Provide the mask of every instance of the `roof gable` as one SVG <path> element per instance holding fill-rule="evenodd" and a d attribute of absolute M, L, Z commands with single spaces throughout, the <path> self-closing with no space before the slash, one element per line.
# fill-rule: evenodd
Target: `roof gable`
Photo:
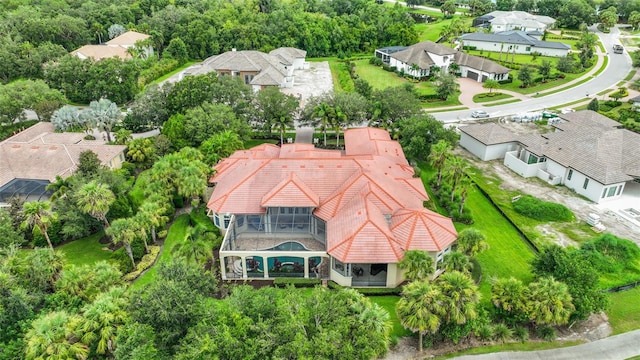
<path fill-rule="evenodd" d="M 261 206 L 266 207 L 279 207 L 283 206 L 290 207 L 317 207 L 319 204 L 319 198 L 295 173 L 291 172 L 288 178 L 285 179 L 268 193 L 263 196 Z"/>
<path fill-rule="evenodd" d="M 402 209 L 393 214 L 391 218 L 391 230 L 397 239 L 406 239 L 402 247 L 406 250 L 413 250 L 442 251 L 453 243 L 457 238 L 457 233 L 451 219 L 426 209 Z"/>

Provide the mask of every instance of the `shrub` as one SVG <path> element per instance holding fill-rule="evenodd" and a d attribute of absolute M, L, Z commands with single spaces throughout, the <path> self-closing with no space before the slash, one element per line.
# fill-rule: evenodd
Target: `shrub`
<path fill-rule="evenodd" d="M 475 334 L 480 340 L 487 341 L 492 339 L 493 337 L 493 328 L 491 325 L 487 324 L 483 324 L 476 330 Z"/>
<path fill-rule="evenodd" d="M 529 332 L 527 328 L 522 326 L 516 326 L 513 330 L 513 337 L 520 341 L 521 342 L 526 342 L 529 338 Z"/>
<path fill-rule="evenodd" d="M 175 59 L 169 59 L 165 58 L 157 62 L 149 68 L 141 71 L 138 81 L 140 86 L 144 86 L 156 79 L 176 69 L 180 66 L 180 62 Z"/>
<path fill-rule="evenodd" d="M 499 80 L 498 83 L 501 84 L 508 84 L 513 82 L 513 80 L 510 76 L 509 78 L 503 80 Z"/>
<path fill-rule="evenodd" d="M 520 214 L 540 221 L 570 221 L 574 219 L 574 215 L 566 206 L 551 202 L 546 202 L 538 199 L 530 195 L 525 195 L 515 202 L 513 204 L 514 210 Z"/>
<path fill-rule="evenodd" d="M 556 333 L 554 328 L 549 326 L 544 326 L 537 329 L 536 333 L 538 337 L 546 341 L 554 341 L 556 337 Z"/>
<path fill-rule="evenodd" d="M 315 279 L 293 278 L 276 278 L 273 283 L 275 287 L 286 287 L 292 285 L 297 288 L 301 288 L 314 287 L 321 284 L 321 279 Z"/>
<path fill-rule="evenodd" d="M 604 102 L 605 105 L 611 107 L 609 108 L 614 108 L 622 105 L 622 102 L 613 100 L 608 100 Z"/>
<path fill-rule="evenodd" d="M 157 237 L 162 239 L 167 237 L 168 231 L 166 230 L 162 230 L 157 233 Z"/>
<path fill-rule="evenodd" d="M 160 246 L 149 246 L 149 254 L 144 255 L 140 261 L 137 265 L 135 270 L 127 274 L 122 278 L 126 281 L 130 282 L 136 279 L 146 270 L 152 266 L 155 262 L 160 252 Z"/>
<path fill-rule="evenodd" d="M 62 223 L 57 219 L 51 222 L 47 230 L 47 234 L 48 234 L 51 242 L 54 246 L 62 243 L 64 240 L 61 230 L 62 230 Z M 36 229 L 33 235 L 33 247 L 49 247 L 45 237 L 43 233 Z"/>
<path fill-rule="evenodd" d="M 111 258 L 118 267 L 121 272 L 126 274 L 133 270 L 133 266 L 130 259 L 126 253 L 124 247 L 122 247 L 112 253 Z"/>
<path fill-rule="evenodd" d="M 374 56 L 370 58 L 369 59 L 369 64 L 377 66 L 382 66 L 383 64 L 383 60 L 375 56 Z"/>
<path fill-rule="evenodd" d="M 495 326 L 494 325 L 493 332 L 494 332 L 493 336 L 496 341 L 499 341 L 503 343 L 511 339 L 513 335 L 513 331 L 508 327 L 504 324 L 499 324 Z"/>

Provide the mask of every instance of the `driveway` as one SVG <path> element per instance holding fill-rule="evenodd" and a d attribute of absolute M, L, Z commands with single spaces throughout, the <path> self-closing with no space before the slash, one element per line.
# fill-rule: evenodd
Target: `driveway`
<path fill-rule="evenodd" d="M 477 355 L 469 355 L 453 358 L 460 360 L 566 360 L 571 360 L 575 359 L 586 360 L 621 360 L 640 355 L 640 330 L 633 331 L 584 344 L 571 347 L 539 351 L 521 352 L 505 352 Z"/>

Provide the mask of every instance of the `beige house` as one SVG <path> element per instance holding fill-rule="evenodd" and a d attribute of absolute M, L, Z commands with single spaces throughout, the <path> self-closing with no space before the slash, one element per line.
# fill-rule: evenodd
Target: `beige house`
<path fill-rule="evenodd" d="M 112 39 L 104 44 L 94 45 L 86 45 L 72 52 L 71 54 L 81 59 L 93 58 L 95 60 L 100 60 L 108 58 L 118 57 L 125 60 L 131 58 L 131 55 L 128 50 L 136 45 L 136 43 L 149 39 L 150 35 L 140 33 L 133 31 L 128 31 L 123 34 Z M 145 57 L 147 57 L 153 54 L 153 48 L 150 46 L 141 47 Z"/>
<path fill-rule="evenodd" d="M 46 122 L 40 122 L 0 143 L 0 205 L 5 204 L 10 197 L 14 195 L 22 196 L 28 200 L 35 200 L 48 197 L 43 188 L 58 176 L 65 178 L 73 174 L 77 167 L 80 154 L 84 151 L 89 150 L 96 153 L 102 164 L 112 169 L 120 168 L 125 159 L 124 152 L 127 146 L 117 145 L 107 145 L 103 140 L 84 140 L 85 133 L 55 133 L 53 124 Z"/>

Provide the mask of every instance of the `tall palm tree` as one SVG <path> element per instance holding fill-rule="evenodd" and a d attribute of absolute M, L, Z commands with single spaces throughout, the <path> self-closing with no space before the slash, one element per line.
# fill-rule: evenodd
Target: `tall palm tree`
<path fill-rule="evenodd" d="M 390 339 L 390 333 L 392 329 L 392 325 L 389 312 L 383 307 L 363 296 L 359 301 L 354 304 L 356 314 L 364 329 L 368 329 L 370 336 L 369 346 L 375 347 L 378 354 L 383 354 L 387 351 Z"/>
<path fill-rule="evenodd" d="M 136 222 L 131 218 L 121 218 L 114 221 L 109 228 L 106 229 L 107 235 L 111 236 L 112 240 L 115 244 L 122 243 L 125 247 L 126 252 L 130 259 L 134 269 L 135 267 L 135 262 L 130 244 L 140 235 L 142 226 Z"/>
<path fill-rule="evenodd" d="M 408 281 L 415 281 L 427 279 L 429 277 L 434 273 L 434 263 L 433 259 L 427 252 L 419 250 L 411 250 L 405 252 L 403 259 L 398 264 L 398 268 L 403 270 Z"/>
<path fill-rule="evenodd" d="M 444 256 L 443 261 L 443 268 L 448 271 L 458 271 L 468 275 L 470 274 L 473 267 L 473 265 L 468 256 L 461 252 L 457 251 L 452 251 Z"/>
<path fill-rule="evenodd" d="M 478 230 L 474 228 L 467 228 L 460 231 L 457 238 L 456 245 L 456 250 L 460 251 L 470 257 L 475 257 L 480 253 L 488 249 L 490 247 L 486 241 L 486 237 Z"/>
<path fill-rule="evenodd" d="M 452 150 L 450 144 L 444 140 L 441 140 L 431 146 L 430 153 L 428 157 L 428 160 L 431 166 L 436 169 L 437 173 L 437 187 L 440 187 L 445 163 L 450 156 Z"/>
<path fill-rule="evenodd" d="M 181 196 L 189 198 L 193 200 L 199 199 L 200 196 L 203 195 L 207 185 L 207 180 L 206 173 L 195 164 L 191 163 L 190 164 L 182 168 L 178 174 L 177 182 L 178 192 Z"/>
<path fill-rule="evenodd" d="M 327 128 L 329 125 L 331 108 L 326 102 L 322 102 L 315 107 L 312 115 L 320 118 L 320 126 L 323 133 L 324 139 L 323 145 L 326 147 L 327 143 Z"/>
<path fill-rule="evenodd" d="M 552 277 L 544 277 L 535 282 L 529 284 L 529 317 L 536 325 L 562 325 L 568 323 L 570 315 L 575 309 L 567 285 L 561 282 L 557 281 Z"/>
<path fill-rule="evenodd" d="M 168 217 L 164 215 L 166 211 L 166 207 L 165 207 L 161 196 L 153 196 L 145 201 L 140 207 L 136 216 L 140 222 L 150 229 L 153 242 L 157 241 L 156 229 L 165 225 L 168 221 Z"/>
<path fill-rule="evenodd" d="M 92 302 L 83 307 L 82 311 L 83 315 L 78 330 L 81 335 L 82 342 L 86 344 L 92 344 L 96 343 L 96 354 L 112 354 L 115 349 L 114 345 L 118 328 L 126 323 L 129 318 L 128 312 L 126 310 L 129 303 L 125 292 L 127 288 L 121 287 L 113 287 L 108 292 L 102 293 Z"/>
<path fill-rule="evenodd" d="M 346 114 L 342 111 L 341 107 L 337 106 L 334 108 L 332 108 L 330 122 L 335 132 L 336 136 L 336 147 L 340 146 L 339 145 L 340 137 L 340 132 L 342 128 L 348 126 L 348 118 Z"/>
<path fill-rule="evenodd" d="M 450 199 L 453 203 L 455 196 L 455 192 L 462 178 L 466 176 L 466 174 L 470 167 L 468 163 L 462 157 L 453 156 L 448 158 L 445 162 L 445 166 L 447 170 L 446 174 L 451 184 L 451 197 Z"/>
<path fill-rule="evenodd" d="M 42 233 L 43 233 L 52 252 L 54 251 L 54 249 L 47 231 L 50 224 L 55 218 L 55 214 L 51 209 L 51 205 L 49 201 L 34 201 L 24 203 L 22 212 L 25 219 L 22 226 L 32 228 L 33 230 L 37 229 Z"/>
<path fill-rule="evenodd" d="M 457 271 L 447 272 L 438 278 L 438 284 L 440 285 L 444 301 L 444 306 L 446 312 L 443 318 L 446 323 L 455 324 L 465 324 L 468 320 L 473 320 L 477 317 L 477 313 L 476 309 L 480 299 L 480 294 L 477 287 L 469 276 Z"/>
<path fill-rule="evenodd" d="M 89 348 L 75 337 L 75 328 L 80 319 L 79 315 L 71 315 L 64 311 L 57 311 L 44 314 L 32 322 L 31 329 L 25 334 L 25 356 L 26 360 L 37 359 L 63 360 L 72 359 L 86 359 L 89 353 Z"/>
<path fill-rule="evenodd" d="M 102 222 L 105 230 L 109 227 L 109 222 L 106 216 L 111 206 L 115 201 L 115 196 L 108 185 L 102 184 L 94 180 L 93 180 L 81 187 L 77 193 L 77 204 L 82 211 L 97 219 Z"/>
<path fill-rule="evenodd" d="M 404 328 L 419 334 L 419 343 L 418 348 L 421 353 L 423 349 L 422 344 L 423 336 L 428 333 L 436 333 L 440 327 L 442 320 L 442 316 L 445 312 L 445 303 L 440 288 L 435 284 L 428 281 L 414 281 L 405 286 L 403 291 L 402 296 L 396 305 L 396 312 L 400 321 Z"/>
<path fill-rule="evenodd" d="M 458 187 L 460 190 L 460 197 L 459 214 L 462 215 L 468 194 L 474 183 L 469 176 L 463 176 L 460 181 L 458 185 Z"/>
<path fill-rule="evenodd" d="M 293 127 L 294 123 L 293 118 L 291 118 L 287 116 L 279 116 L 281 117 L 274 118 L 272 124 L 272 126 L 279 130 L 280 134 L 280 143 L 284 145 L 284 134 L 288 126 L 289 127 Z"/>

